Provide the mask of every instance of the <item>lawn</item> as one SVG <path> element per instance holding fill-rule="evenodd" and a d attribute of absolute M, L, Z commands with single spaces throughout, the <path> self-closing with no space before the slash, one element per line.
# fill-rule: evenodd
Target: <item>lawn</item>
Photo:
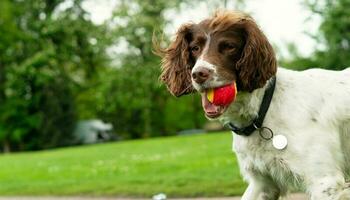
<path fill-rule="evenodd" d="M 121 196 L 149 197 L 161 191 L 172 197 L 215 196 L 228 196 L 241 194 L 246 186 L 241 179 L 235 157 L 231 150 L 231 133 L 226 133 L 205 134 L 186 136 L 180 136 L 120 142 L 59 149 L 46 151 L 0 155 L 0 195 L 56 195 Z"/>

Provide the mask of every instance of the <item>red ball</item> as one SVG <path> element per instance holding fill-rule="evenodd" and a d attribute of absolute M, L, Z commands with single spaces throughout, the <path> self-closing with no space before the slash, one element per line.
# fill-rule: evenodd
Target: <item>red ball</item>
<path fill-rule="evenodd" d="M 208 100 L 213 104 L 216 105 L 221 106 L 225 106 L 229 104 L 235 100 L 237 92 L 236 84 L 235 83 L 221 87 L 216 88 L 208 90 L 207 93 Z"/>

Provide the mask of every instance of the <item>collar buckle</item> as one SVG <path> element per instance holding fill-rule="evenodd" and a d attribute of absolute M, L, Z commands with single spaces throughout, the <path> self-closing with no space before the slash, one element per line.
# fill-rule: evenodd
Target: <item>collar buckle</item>
<path fill-rule="evenodd" d="M 239 135 L 250 136 L 253 132 L 257 130 L 261 130 L 265 116 L 268 110 L 274 93 L 276 82 L 276 78 L 277 77 L 273 76 L 268 84 L 267 89 L 266 89 L 259 109 L 258 116 L 253 120 L 251 124 L 245 127 L 239 128 L 232 123 L 230 121 L 228 124 L 228 128 L 233 132 Z M 266 128 L 272 132 L 272 130 L 266 127 L 263 128 Z"/>

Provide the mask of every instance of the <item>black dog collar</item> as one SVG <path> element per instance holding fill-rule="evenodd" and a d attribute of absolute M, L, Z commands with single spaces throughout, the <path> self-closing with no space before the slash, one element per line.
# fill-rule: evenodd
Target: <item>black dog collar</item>
<path fill-rule="evenodd" d="M 267 139 L 271 139 L 273 136 L 272 130 L 266 127 L 262 127 L 263 122 L 266 114 L 268 110 L 274 93 L 276 82 L 276 78 L 274 75 L 266 88 L 263 98 L 258 114 L 258 116 L 253 120 L 251 124 L 245 127 L 239 128 L 232 123 L 231 122 L 227 124 L 228 128 L 235 133 L 239 135 L 248 136 L 249 136 L 256 130 L 261 129 L 259 130 L 264 129 L 268 130 L 271 135 L 267 137 L 262 135 L 261 131 L 260 134 L 263 138 Z"/>

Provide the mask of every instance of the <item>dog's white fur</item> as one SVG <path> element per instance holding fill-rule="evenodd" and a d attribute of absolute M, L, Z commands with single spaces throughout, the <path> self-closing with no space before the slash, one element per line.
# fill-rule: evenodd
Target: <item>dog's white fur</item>
<path fill-rule="evenodd" d="M 311 195 L 311 200 L 341 200 L 350 199 L 350 189 L 346 184 L 345 177 L 349 176 L 350 170 L 350 69 L 339 71 L 332 71 L 317 69 L 312 69 L 301 72 L 278 68 L 276 87 L 270 107 L 265 118 L 263 126 L 271 128 L 275 134 L 282 134 L 288 138 L 288 147 L 283 150 L 278 150 L 273 147 L 271 140 L 264 140 L 257 132 L 248 137 L 234 134 L 233 149 L 237 155 L 241 171 L 244 177 L 249 183 L 248 187 L 242 198 L 244 200 L 278 199 L 280 195 L 285 195 L 291 188 L 302 187 Z M 223 124 L 231 122 L 240 127 L 248 125 L 258 112 L 266 86 L 251 93 L 246 92 L 238 93 L 237 99 L 219 119 Z"/>

